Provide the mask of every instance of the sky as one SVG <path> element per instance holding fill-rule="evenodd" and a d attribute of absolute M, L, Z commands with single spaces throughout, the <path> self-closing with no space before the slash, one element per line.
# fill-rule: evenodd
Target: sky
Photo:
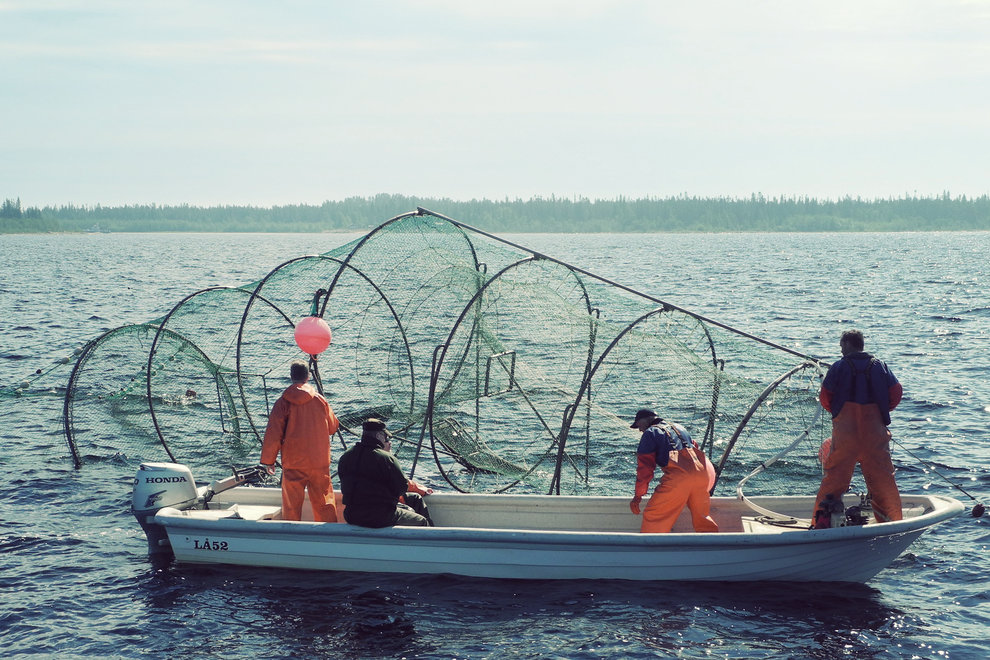
<path fill-rule="evenodd" d="M 201 0 L 0 0 L 0 198 L 20 198 L 23 206 L 165 204 L 264 206 L 305 204 L 385 193 L 458 200 L 551 197 L 605 199 L 677 196 L 863 198 L 990 194 L 990 3 L 983 0 L 760 1 L 415 0 L 315 1 Z"/>

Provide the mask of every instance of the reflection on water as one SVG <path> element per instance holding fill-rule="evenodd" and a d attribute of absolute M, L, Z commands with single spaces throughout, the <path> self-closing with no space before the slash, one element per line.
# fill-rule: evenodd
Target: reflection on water
<path fill-rule="evenodd" d="M 898 631 L 910 627 L 903 612 L 884 603 L 881 591 L 864 585 L 696 583 L 634 583 L 619 581 L 524 581 L 479 579 L 450 576 L 421 576 L 315 572 L 231 567 L 171 567 L 147 572 L 139 581 L 136 619 L 148 622 L 149 639 L 168 638 L 171 651 L 205 649 L 218 653 L 242 652 L 255 643 L 280 654 L 331 657 L 388 657 L 442 654 L 457 657 L 516 655 L 540 657 L 553 653 L 554 638 L 565 649 L 580 649 L 591 655 L 634 655 L 629 646 L 665 654 L 702 652 L 722 655 L 744 646 L 823 658 L 851 654 L 864 658 L 880 652 Z M 176 612 L 187 612 L 181 628 L 169 633 L 159 626 L 174 626 Z M 221 631 L 233 622 L 239 632 L 236 641 Z"/>

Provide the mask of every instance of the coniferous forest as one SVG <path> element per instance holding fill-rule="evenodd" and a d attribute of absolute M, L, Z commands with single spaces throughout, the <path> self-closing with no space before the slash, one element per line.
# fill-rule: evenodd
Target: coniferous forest
<path fill-rule="evenodd" d="M 246 206 L 135 205 L 113 206 L 22 206 L 21 199 L 5 199 L 0 210 L 0 233 L 76 232 L 89 231 L 132 232 L 292 232 L 360 231 L 375 227 L 391 217 L 423 207 L 489 232 L 752 232 L 935 231 L 990 230 L 990 196 L 953 197 L 946 193 L 940 196 L 867 199 L 846 197 L 838 200 L 820 200 L 809 197 L 766 197 L 757 193 L 747 198 L 677 196 L 664 198 L 571 199 L 554 197 L 546 198 L 460 201 L 387 194 L 324 202 L 318 205 Z"/>

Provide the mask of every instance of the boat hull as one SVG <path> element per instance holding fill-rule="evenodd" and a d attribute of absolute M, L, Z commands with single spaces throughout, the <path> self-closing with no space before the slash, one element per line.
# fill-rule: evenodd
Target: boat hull
<path fill-rule="evenodd" d="M 906 511 L 914 512 L 899 522 L 808 531 L 806 523 L 780 527 L 743 515 L 746 507 L 732 498 L 713 498 L 713 513 L 727 531 L 716 534 L 676 533 L 688 520 L 682 518 L 672 534 L 638 534 L 638 517 L 629 514 L 625 497 L 562 497 L 503 495 L 434 495 L 429 499 L 437 528 L 402 527 L 371 529 L 349 525 L 257 519 L 277 515 L 277 506 L 244 502 L 243 496 L 261 500 L 259 493 L 243 493 L 237 507 L 212 511 L 163 509 L 153 519 L 165 529 L 178 562 L 224 564 L 316 570 L 458 575 L 489 578 L 744 581 L 819 581 L 864 582 L 888 565 L 930 526 L 962 512 L 962 505 L 953 499 L 930 496 L 905 496 Z M 813 504 L 812 498 L 766 498 L 758 503 L 775 511 L 804 511 Z M 246 488 L 234 491 L 270 491 Z"/>

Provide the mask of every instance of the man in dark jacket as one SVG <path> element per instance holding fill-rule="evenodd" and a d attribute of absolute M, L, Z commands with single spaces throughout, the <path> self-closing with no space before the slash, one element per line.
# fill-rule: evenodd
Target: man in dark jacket
<path fill-rule="evenodd" d="M 361 441 L 345 451 L 338 461 L 338 475 L 340 482 L 344 507 L 344 518 L 348 523 L 366 527 L 379 528 L 393 526 L 427 526 L 431 524 L 425 504 L 420 496 L 432 493 L 432 489 L 424 489 L 406 478 L 394 456 L 390 453 L 391 445 L 389 433 L 384 422 L 370 417 L 363 424 Z"/>
<path fill-rule="evenodd" d="M 839 502 L 850 485 L 855 467 L 858 462 L 871 497 L 874 514 L 879 522 L 902 520 L 901 500 L 896 484 L 889 446 L 891 435 L 887 427 L 891 423 L 890 412 L 902 399 L 903 388 L 886 364 L 864 351 L 864 339 L 861 331 L 851 330 L 843 333 L 839 342 L 843 358 L 832 365 L 826 375 L 820 393 L 820 403 L 832 416 L 832 436 L 827 455 L 823 459 L 824 476 L 815 502 L 813 523 L 816 528 L 828 525 L 828 515 L 817 515 L 823 502 L 830 498 Z"/>

